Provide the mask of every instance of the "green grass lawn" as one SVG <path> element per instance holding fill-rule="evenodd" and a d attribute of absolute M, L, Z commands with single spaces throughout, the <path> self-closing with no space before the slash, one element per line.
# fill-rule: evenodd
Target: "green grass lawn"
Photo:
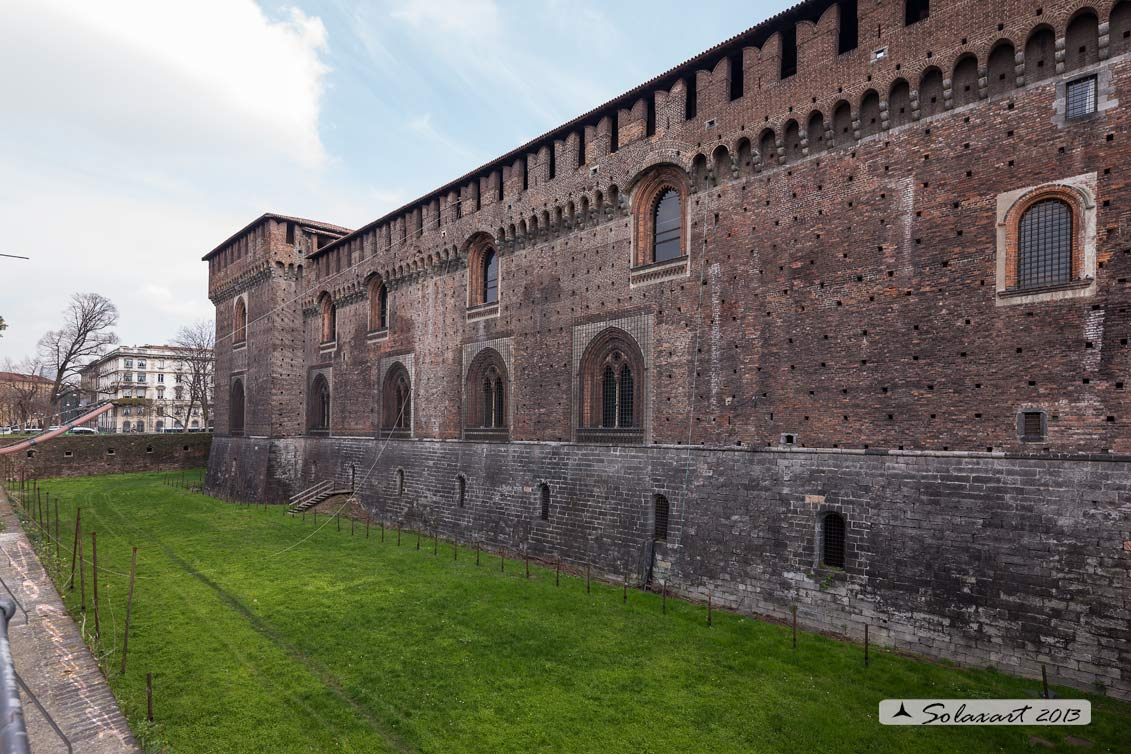
<path fill-rule="evenodd" d="M 1034 734 L 1074 752 L 1063 740 L 1067 733 L 1093 741 L 1093 751 L 1131 751 L 1131 706 L 1093 695 L 1093 723 L 1085 728 L 970 727 L 894 728 L 877 725 L 877 702 L 888 697 L 1021 697 L 1039 684 L 984 670 L 965 670 L 873 650 L 871 667 L 862 665 L 862 647 L 803 632 L 794 652 L 788 628 L 718 611 L 709 629 L 705 607 L 669 599 L 664 616 L 659 596 L 632 591 L 624 605 L 620 586 L 594 584 L 590 595 L 581 579 L 535 568 L 527 581 L 521 560 L 509 562 L 501 575 L 498 557 L 485 555 L 477 568 L 474 551 L 440 543 L 437 556 L 429 539 L 417 551 L 415 535 L 404 535 L 400 548 L 389 530 L 382 545 L 376 525 L 366 540 L 363 524 L 352 537 L 348 521 L 316 530 L 309 514 L 304 521 L 163 486 L 160 474 L 47 481 L 40 486 L 62 500 L 63 569 L 69 566 L 75 507 L 80 504 L 88 559 L 91 530 L 97 532 L 103 640 L 93 645 L 134 730 L 153 748 L 167 744 L 172 752 L 440 752 L 608 754 L 749 752 L 815 754 L 1048 751 L 1027 741 Z M 127 674 L 118 673 L 131 549 L 139 547 Z M 87 615 L 79 612 L 79 589 L 64 592 L 69 610 L 92 633 L 91 572 L 87 569 Z M 145 724 L 145 672 L 155 673 L 155 726 Z"/>

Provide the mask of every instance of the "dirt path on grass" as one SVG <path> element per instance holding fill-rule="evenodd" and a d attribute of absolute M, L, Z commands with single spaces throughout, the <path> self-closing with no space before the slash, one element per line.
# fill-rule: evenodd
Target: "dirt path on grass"
<path fill-rule="evenodd" d="M 106 681 L 23 531 L 4 490 L 0 488 L 0 515 L 4 528 L 0 535 L 0 596 L 15 596 L 19 606 L 9 628 L 9 637 L 16 671 L 70 741 L 76 754 L 136 754 L 138 748 Z M 38 754 L 65 753 L 67 748 L 42 712 L 22 689 L 21 695 L 31 750 Z"/>

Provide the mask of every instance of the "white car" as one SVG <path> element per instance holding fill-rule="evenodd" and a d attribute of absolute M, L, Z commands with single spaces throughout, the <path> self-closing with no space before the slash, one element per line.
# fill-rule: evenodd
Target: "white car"
<path fill-rule="evenodd" d="M 79 427 L 74 427 L 69 430 L 68 434 L 78 435 L 93 434 L 97 434 L 96 430 L 88 427 L 78 426 Z"/>

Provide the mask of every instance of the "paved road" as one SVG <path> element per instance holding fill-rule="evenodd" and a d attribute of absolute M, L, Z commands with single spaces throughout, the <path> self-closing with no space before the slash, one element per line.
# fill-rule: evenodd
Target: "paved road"
<path fill-rule="evenodd" d="M 4 491 L 0 488 L 0 517 L 5 528 L 0 534 L 0 578 L 16 597 L 26 614 L 18 609 L 10 627 L 9 634 L 16 671 L 70 740 L 75 754 L 135 754 L 138 749 L 106 681 L 26 537 Z M 37 707 L 21 692 L 31 748 L 34 754 L 66 754 L 67 748 Z M 0 595 L 7 595 L 1 585 Z"/>

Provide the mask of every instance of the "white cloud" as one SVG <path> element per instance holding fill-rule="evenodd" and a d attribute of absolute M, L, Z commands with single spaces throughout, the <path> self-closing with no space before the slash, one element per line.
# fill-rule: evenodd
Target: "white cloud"
<path fill-rule="evenodd" d="M 182 323 L 210 315 L 203 253 L 264 210 L 277 210 L 355 225 L 371 217 L 383 198 L 365 190 L 357 192 L 326 174 L 338 164 L 320 139 L 320 116 L 327 75 L 328 34 L 321 20 L 292 8 L 271 19 L 251 0 L 197 0 L 188 4 L 149 0 L 72 1 L 30 0 L 7 4 L 0 29 L 0 99 L 6 112 L 0 120 L 0 223 L 5 229 L 4 250 L 34 257 L 30 262 L 0 265 L 0 310 L 10 326 L 0 341 L 0 357 L 30 353 L 43 330 L 56 326 L 67 297 L 76 290 L 95 290 L 115 300 L 121 311 L 120 335 L 125 342 L 154 342 L 171 338 Z"/>

